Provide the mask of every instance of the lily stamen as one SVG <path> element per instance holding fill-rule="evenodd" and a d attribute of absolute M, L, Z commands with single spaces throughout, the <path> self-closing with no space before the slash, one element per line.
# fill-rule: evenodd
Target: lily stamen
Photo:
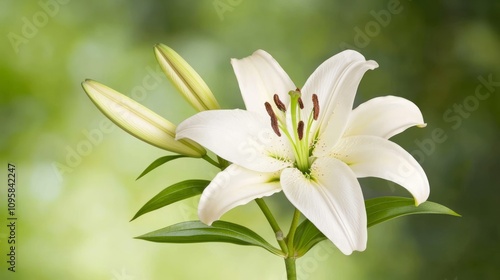
<path fill-rule="evenodd" d="M 312 95 L 313 107 L 313 119 L 316 120 L 318 119 L 320 107 L 319 108 L 319 103 L 318 98 L 316 94 L 314 94 Z"/>
<path fill-rule="evenodd" d="M 303 121 L 299 121 L 297 129 L 298 135 L 299 140 L 302 140 L 304 132 L 304 123 Z"/>
<path fill-rule="evenodd" d="M 274 94 L 273 99 L 275 103 L 275 104 L 280 111 L 285 112 L 286 112 L 286 107 L 283 102 L 282 102 L 277 94 Z"/>
<path fill-rule="evenodd" d="M 269 102 L 266 102 L 265 105 L 266 110 L 269 115 L 271 119 L 271 126 L 274 132 L 280 137 L 281 137 L 281 135 L 278 124 L 277 118 L 271 105 Z"/>
<path fill-rule="evenodd" d="M 298 99 L 299 108 L 302 109 L 304 109 L 304 105 L 302 100 L 300 96 Z"/>

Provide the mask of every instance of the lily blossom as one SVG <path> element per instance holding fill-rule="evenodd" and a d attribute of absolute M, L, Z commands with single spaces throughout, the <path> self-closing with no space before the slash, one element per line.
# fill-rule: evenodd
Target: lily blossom
<path fill-rule="evenodd" d="M 377 177 L 392 181 L 407 189 L 413 196 L 417 205 L 427 200 L 429 193 L 429 185 L 425 172 L 413 157 L 401 147 L 388 139 L 412 126 L 425 126 L 421 112 L 415 104 L 403 98 L 391 96 L 374 98 L 352 109 L 356 91 L 362 77 L 367 70 L 375 69 L 378 65 L 375 61 L 367 60 L 357 51 L 346 50 L 330 58 L 320 65 L 308 79 L 302 89 L 298 89 L 274 58 L 264 51 L 258 50 L 252 55 L 241 60 L 233 59 L 232 63 L 247 110 L 214 110 L 201 112 L 186 120 L 177 127 L 176 139 L 188 138 L 211 150 L 233 164 L 217 175 L 201 196 L 198 211 L 200 220 L 209 225 L 236 206 L 245 204 L 255 199 L 283 191 L 289 201 L 346 255 L 367 249 L 367 220 L 363 195 L 357 177 Z"/>

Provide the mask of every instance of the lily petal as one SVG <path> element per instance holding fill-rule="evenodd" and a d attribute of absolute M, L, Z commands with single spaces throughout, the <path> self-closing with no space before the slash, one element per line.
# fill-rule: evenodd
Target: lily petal
<path fill-rule="evenodd" d="M 409 191 L 415 199 L 417 205 L 427 200 L 430 190 L 428 179 L 424 171 L 417 161 L 406 151 L 398 145 L 391 141 L 380 137 L 362 135 L 364 136 L 353 136 L 342 138 L 332 152 L 331 156 L 346 162 L 358 177 L 376 177 L 392 181 L 400 185 Z"/>
<path fill-rule="evenodd" d="M 251 56 L 241 59 L 232 59 L 231 62 L 237 78 L 242 96 L 247 110 L 263 114 L 267 116 L 264 105 L 265 101 L 274 104 L 273 99 L 274 94 L 278 95 L 280 99 L 284 104 L 288 104 L 290 99 L 288 92 L 297 88 L 288 75 L 271 55 L 262 50 L 256 50 Z"/>
<path fill-rule="evenodd" d="M 368 135 L 377 136 L 388 139 L 395 135 L 400 133 L 412 126 L 425 127 L 425 125 L 422 114 L 418 107 L 412 102 L 404 98 L 393 96 L 385 96 L 371 99 L 361 104 L 352 111 L 344 136 L 361 135 Z"/>
<path fill-rule="evenodd" d="M 299 210 L 330 240 L 346 255 L 350 255 L 354 250 L 361 251 L 366 250 L 367 236 L 367 220 L 365 206 L 360 185 L 355 175 L 347 165 L 336 159 L 325 157 L 316 159 L 311 168 L 310 178 L 306 178 L 298 169 L 288 168 L 283 171 L 280 179 L 284 193 L 291 203 Z"/>
<path fill-rule="evenodd" d="M 377 68 L 378 64 L 373 60 L 366 61 L 363 55 L 353 50 L 346 50 L 330 58 L 320 65 L 313 73 L 306 82 L 302 90 L 306 113 L 312 110 L 312 95 L 317 94 L 320 108 L 318 121 L 312 124 L 316 127 L 310 131 L 315 134 L 319 128 L 319 140 L 314 151 L 314 156 L 323 156 L 327 154 L 336 142 L 342 135 L 352 109 L 354 98 L 359 84 L 362 77 L 367 70 L 371 70 Z"/>
<path fill-rule="evenodd" d="M 229 161 L 251 170 L 263 172 L 272 172 L 280 170 L 286 167 L 291 166 L 293 158 L 293 153 L 286 137 L 278 137 L 273 131 L 267 117 L 255 113 L 242 110 L 214 110 L 201 112 L 191 117 L 180 124 L 177 129 L 177 139 L 188 138 L 211 150 L 218 155 Z"/>
<path fill-rule="evenodd" d="M 279 172 L 271 173 L 264 173 L 252 171 L 233 164 L 223 171 L 218 173 L 212 181 L 203 192 L 201 196 L 198 208 L 199 219 L 205 224 L 210 225 L 215 221 L 219 219 L 223 214 L 237 206 L 246 204 L 254 199 L 269 196 L 281 190 L 279 179 Z"/>
<path fill-rule="evenodd" d="M 82 83 L 82 86 L 89 97 L 99 110 L 118 126 L 135 137 L 159 148 L 185 155 L 193 157 L 201 157 L 206 154 L 205 149 L 190 140 L 175 141 L 175 134 L 176 126 L 152 111 L 128 97 L 104 85 L 92 80 L 87 80 Z"/>

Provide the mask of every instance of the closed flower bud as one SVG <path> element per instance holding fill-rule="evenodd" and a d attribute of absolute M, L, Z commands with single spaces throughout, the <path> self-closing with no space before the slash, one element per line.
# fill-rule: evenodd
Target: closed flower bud
<path fill-rule="evenodd" d="M 82 83 L 83 88 L 92 101 L 98 108 L 101 112 L 117 125 L 130 134 L 143 141 L 162 149 L 192 157 L 201 157 L 207 153 L 204 148 L 190 140 L 184 139 L 179 141 L 175 140 L 175 136 L 176 126 L 157 114 L 130 98 L 104 85 L 92 80 L 87 80 Z"/>
<path fill-rule="evenodd" d="M 188 102 L 198 111 L 221 109 L 217 101 L 208 86 L 193 68 L 178 54 L 173 50 L 167 46 L 162 44 L 157 44 L 154 48 L 157 61 L 168 78 Z"/>

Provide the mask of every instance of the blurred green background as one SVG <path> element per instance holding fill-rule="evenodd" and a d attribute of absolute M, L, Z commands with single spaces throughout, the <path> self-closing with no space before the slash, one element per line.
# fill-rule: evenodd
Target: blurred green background
<path fill-rule="evenodd" d="M 144 203 L 168 185 L 190 178 L 211 179 L 217 171 L 198 160 L 182 159 L 157 169 L 138 181 L 134 180 L 150 162 L 167 153 L 139 141 L 109 123 L 87 98 L 79 84 L 85 79 L 92 78 L 128 95 L 175 123 L 195 114 L 158 70 L 152 48 L 155 43 L 167 44 L 183 56 L 207 82 L 224 108 L 244 107 L 229 59 L 246 57 L 259 48 L 270 52 L 299 86 L 320 63 L 345 48 L 353 48 L 379 63 L 379 68 L 366 74 L 359 88 L 356 104 L 377 96 L 392 94 L 412 100 L 421 108 L 429 127 L 422 129 L 412 128 L 393 139 L 417 158 L 427 172 L 431 185 L 431 200 L 444 204 L 462 214 L 462 218 L 443 216 L 412 216 L 391 221 L 370 229 L 367 251 L 344 257 L 331 243 L 323 242 L 298 262 L 299 279 L 498 279 L 500 275 L 499 171 L 500 139 L 500 1 L 429 1 L 392 0 L 356 2 L 340 1 L 259 0 L 161 1 L 93 1 L 59 0 L 21 1 L 0 1 L 0 110 L 0 179 L 3 183 L 0 189 L 0 279 L 285 279 L 283 261 L 261 249 L 225 244 L 158 244 L 137 240 L 132 237 L 181 221 L 196 219 L 197 197 L 146 215 L 132 222 L 128 221 Z M 15 163 L 17 170 L 17 273 L 7 271 L 7 162 Z M 272 234 L 255 204 L 251 203 L 225 214 L 224 220 L 240 221 L 272 241 Z M 379 179 L 361 179 L 365 196 L 409 195 L 398 186 Z M 291 214 L 282 195 L 267 199 L 284 226 L 289 223 Z M 153 87 L 144 87 L 144 79 L 156 82 Z"/>

